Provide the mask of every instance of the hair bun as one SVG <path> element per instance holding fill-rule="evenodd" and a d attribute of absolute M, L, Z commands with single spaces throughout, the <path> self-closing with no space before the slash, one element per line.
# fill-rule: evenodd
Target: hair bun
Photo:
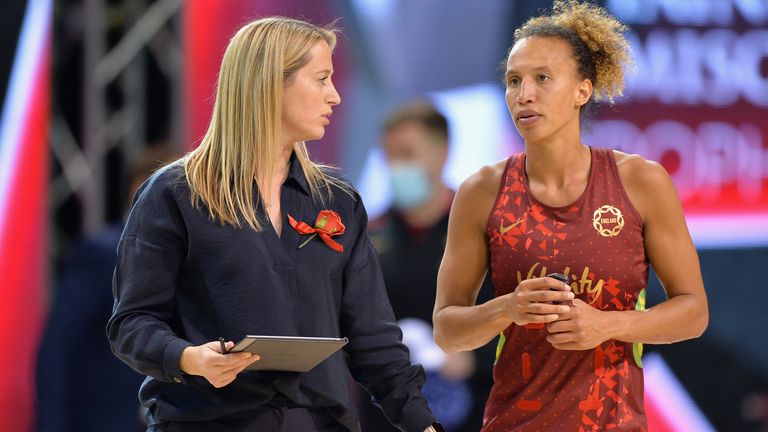
<path fill-rule="evenodd" d="M 600 6 L 588 3 L 582 3 L 575 0 L 555 0 L 551 15 L 544 15 L 530 19 L 515 32 L 515 42 L 526 37 L 535 36 L 558 36 L 568 39 L 561 31 L 552 31 L 553 28 L 558 28 L 574 35 L 587 51 L 583 55 L 578 51 L 583 51 L 574 41 L 570 41 L 574 49 L 581 72 L 588 78 L 593 79 L 593 97 L 596 101 L 607 100 L 613 103 L 614 98 L 623 94 L 625 71 L 632 67 L 632 63 L 629 44 L 624 35 L 628 28 Z M 593 69 L 594 77 L 590 76 Z"/>

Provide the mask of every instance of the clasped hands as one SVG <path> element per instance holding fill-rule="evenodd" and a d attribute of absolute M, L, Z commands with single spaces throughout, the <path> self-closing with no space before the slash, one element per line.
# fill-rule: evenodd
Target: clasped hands
<path fill-rule="evenodd" d="M 591 349 L 611 338 L 609 331 L 611 327 L 608 312 L 599 310 L 576 298 L 569 285 L 552 278 L 545 277 L 522 281 L 514 292 L 505 295 L 507 302 L 506 309 L 510 317 L 517 325 L 534 324 L 545 324 L 548 332 L 547 340 L 554 348 L 562 350 L 584 350 Z"/>

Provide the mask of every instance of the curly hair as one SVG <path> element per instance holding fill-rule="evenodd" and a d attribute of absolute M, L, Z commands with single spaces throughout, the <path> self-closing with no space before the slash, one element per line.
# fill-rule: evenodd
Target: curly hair
<path fill-rule="evenodd" d="M 581 77 L 591 79 L 593 86 L 593 99 L 598 102 L 606 100 L 613 104 L 614 98 L 623 94 L 625 71 L 632 67 L 632 62 L 629 44 L 624 36 L 627 27 L 599 6 L 574 0 L 555 0 L 551 14 L 531 18 L 515 31 L 513 46 L 519 41 L 528 37 L 555 37 L 566 41 L 572 47 Z"/>

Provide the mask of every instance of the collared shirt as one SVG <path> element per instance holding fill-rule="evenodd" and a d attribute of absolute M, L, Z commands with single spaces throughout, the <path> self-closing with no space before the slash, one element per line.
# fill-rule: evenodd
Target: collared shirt
<path fill-rule="evenodd" d="M 150 423 L 181 422 L 207 422 L 248 417 L 248 413 L 278 401 L 323 410 L 337 422 L 340 430 L 360 430 L 350 399 L 347 382 L 348 370 L 378 401 L 390 420 L 409 431 L 422 431 L 435 420 L 420 392 L 425 377 L 420 366 L 411 364 L 388 300 L 377 256 L 366 234 L 367 215 L 357 192 L 348 193 L 333 186 L 333 196 L 324 203 L 313 200 L 304 174 L 294 155 L 290 163 L 289 174 L 281 189 L 282 218 L 289 216 L 313 226 L 319 212 L 326 209 L 336 211 L 347 228 L 344 234 L 333 238 L 344 247 L 343 253 L 336 252 L 317 237 L 300 250 L 297 246 L 307 238 L 284 222 L 282 236 L 278 236 L 262 207 L 257 210 L 264 227 L 260 233 L 243 224 L 241 229 L 210 220 L 206 206 L 196 208 L 191 204 L 189 187 L 179 162 L 157 172 L 139 189 L 120 242 L 113 286 L 115 305 L 106 329 L 115 355 L 147 377 L 141 388 L 139 397 L 148 409 Z M 181 374 L 179 361 L 183 348 L 223 338 L 236 341 L 248 334 L 350 338 L 346 347 L 306 373 L 246 371 L 224 388 L 215 389 L 203 377 Z M 217 430 L 240 430 L 220 423 L 185 423 L 191 431 L 194 424 L 212 426 Z M 253 194 L 259 194 L 254 182 Z"/>

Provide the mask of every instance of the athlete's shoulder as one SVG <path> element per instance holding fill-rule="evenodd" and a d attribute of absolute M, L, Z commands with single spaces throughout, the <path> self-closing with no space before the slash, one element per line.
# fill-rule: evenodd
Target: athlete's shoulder
<path fill-rule="evenodd" d="M 507 160 L 503 160 L 483 167 L 466 179 L 460 186 L 456 194 L 451 212 L 452 223 L 466 224 L 477 228 L 480 233 L 484 232 L 487 219 L 493 207 L 500 188 Z"/>
<path fill-rule="evenodd" d="M 645 222 L 654 213 L 653 209 L 657 209 L 665 203 L 679 203 L 677 192 L 670 176 L 662 165 L 657 162 L 646 159 L 638 155 L 614 151 L 619 174 L 621 181 L 630 200 Z"/>
<path fill-rule="evenodd" d="M 646 187 L 664 187 L 671 184 L 670 176 L 662 165 L 657 162 L 646 159 L 640 155 L 625 153 L 617 150 L 613 150 L 619 172 L 623 183 L 630 185 L 634 185 Z"/>
<path fill-rule="evenodd" d="M 467 178 L 460 186 L 457 195 L 468 194 L 475 195 L 479 193 L 484 194 L 490 193 L 495 195 L 499 189 L 505 169 L 509 159 L 505 159 L 492 164 L 484 166 Z"/>

